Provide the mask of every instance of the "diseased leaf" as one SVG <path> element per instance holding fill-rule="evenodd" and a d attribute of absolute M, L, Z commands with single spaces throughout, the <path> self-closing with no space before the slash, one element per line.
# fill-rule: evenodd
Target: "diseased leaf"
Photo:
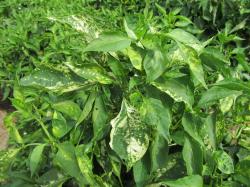
<path fill-rule="evenodd" d="M 66 115 L 72 119 L 74 120 L 78 120 L 80 116 L 81 112 L 80 108 L 77 104 L 70 100 L 65 100 L 67 101 L 64 101 L 53 104 L 53 108 L 57 111 L 58 111 Z"/>
<path fill-rule="evenodd" d="M 127 54 L 134 68 L 139 69 L 137 70 L 142 70 L 142 60 L 143 60 L 141 55 L 139 51 L 136 50 L 136 49 L 132 47 L 128 47 L 126 53 L 127 51 Z"/>
<path fill-rule="evenodd" d="M 177 102 L 182 102 L 182 101 L 188 105 L 191 109 L 194 102 L 194 97 L 192 92 L 189 86 L 177 79 L 171 79 L 161 78 L 151 83 L 153 85 L 160 90 L 166 93 L 170 96 Z"/>
<path fill-rule="evenodd" d="M 108 34 L 104 34 L 100 35 L 97 39 L 95 39 L 89 43 L 89 44 L 84 50 L 84 52 L 91 51 L 110 52 L 114 52 L 125 49 L 126 48 L 130 46 L 131 42 L 132 41 L 128 38 L 124 36 L 117 33 L 106 33 Z"/>
<path fill-rule="evenodd" d="M 113 80 L 102 67 L 95 63 L 85 63 L 78 67 L 73 65 L 73 64 L 69 62 L 68 62 L 63 63 L 67 66 L 75 73 L 79 76 L 84 78 L 90 81 L 96 81 L 101 83 L 102 84 L 110 84 L 114 81 Z"/>
<path fill-rule="evenodd" d="M 70 74 L 66 74 L 55 70 L 44 67 L 40 68 L 42 69 L 38 69 L 31 73 L 31 74 L 24 77 L 20 79 L 20 82 L 19 82 L 21 86 L 26 86 L 41 87 L 50 90 L 54 91 L 67 92 L 79 89 L 80 88 L 89 86 L 89 84 L 87 81 L 83 82 L 79 82 L 79 81 L 74 79 Z"/>
<path fill-rule="evenodd" d="M 56 110 L 53 115 L 52 124 L 52 131 L 53 135 L 57 137 L 57 138 L 61 138 L 69 132 L 73 127 L 72 123 L 66 121 L 66 120 L 60 112 L 56 112 Z"/>
<path fill-rule="evenodd" d="M 202 95 L 200 100 L 199 101 L 197 106 L 200 107 L 208 106 L 212 104 L 220 99 L 227 98 L 225 97 L 232 96 L 238 96 L 242 94 L 242 92 L 240 91 L 233 90 L 216 86 L 213 86 L 213 87 L 209 89 L 205 92 Z"/>
<path fill-rule="evenodd" d="M 215 159 L 217 163 L 218 169 L 222 172 L 226 174 L 229 174 L 234 173 L 234 166 L 232 158 L 225 152 L 223 151 L 216 151 L 214 154 Z"/>
<path fill-rule="evenodd" d="M 30 157 L 30 161 L 29 166 L 30 166 L 31 176 L 32 176 L 38 172 L 39 168 L 39 164 L 41 164 L 43 153 L 43 149 L 44 151 L 45 144 L 41 144 L 41 145 L 36 146 L 31 153 Z"/>
<path fill-rule="evenodd" d="M 197 80 L 206 88 L 207 88 L 204 77 L 204 73 L 202 65 L 200 60 L 196 51 L 189 47 L 182 44 L 178 43 L 179 48 L 181 49 L 183 58 L 189 66 L 192 76 Z"/>
<path fill-rule="evenodd" d="M 139 113 L 136 110 L 136 109 L 129 105 L 126 100 L 123 100 L 120 112 L 111 122 L 112 129 L 110 135 L 110 147 L 118 154 L 120 158 L 124 160 L 128 168 L 131 168 L 137 161 L 141 159 L 147 150 L 149 143 L 149 137 L 146 126 L 140 119 Z"/>

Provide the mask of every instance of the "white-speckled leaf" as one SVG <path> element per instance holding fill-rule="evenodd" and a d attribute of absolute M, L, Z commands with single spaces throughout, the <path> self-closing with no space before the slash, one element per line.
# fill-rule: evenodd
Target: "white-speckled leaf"
<path fill-rule="evenodd" d="M 88 86 L 89 83 L 87 81 L 85 82 L 80 82 L 75 80 L 70 74 L 66 74 L 46 67 L 41 68 L 43 69 L 38 69 L 31 73 L 31 74 L 24 77 L 19 82 L 21 86 L 26 86 L 39 87 L 54 91 L 66 92 L 75 90 L 81 88 L 79 87 Z"/>
<path fill-rule="evenodd" d="M 191 109 L 194 102 L 194 97 L 192 92 L 188 85 L 187 85 L 176 79 L 172 79 L 160 78 L 162 79 L 158 79 L 152 83 L 152 84 L 160 90 L 166 93 L 170 96 L 177 102 L 182 102 L 182 101 L 188 105 Z"/>
<path fill-rule="evenodd" d="M 117 153 L 122 160 L 124 160 L 128 168 L 131 168 L 137 161 L 141 159 L 147 150 L 149 143 L 149 136 L 147 130 L 146 124 L 142 123 L 140 119 L 139 113 L 133 107 L 128 104 L 126 100 L 123 100 L 120 112 L 111 122 L 112 128 L 110 136 L 110 145 L 113 150 Z"/>
<path fill-rule="evenodd" d="M 99 82 L 103 84 L 110 84 L 114 81 L 111 78 L 103 68 L 97 64 L 93 63 L 86 63 L 81 66 L 82 67 L 77 67 L 73 65 L 73 64 L 69 62 L 65 62 L 66 67 L 67 66 L 75 73 L 79 76 L 89 80 L 91 81 L 95 81 Z"/>

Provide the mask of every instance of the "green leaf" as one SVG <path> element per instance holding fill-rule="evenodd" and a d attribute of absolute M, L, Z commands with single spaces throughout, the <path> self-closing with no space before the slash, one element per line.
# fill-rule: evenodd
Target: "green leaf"
<path fill-rule="evenodd" d="M 218 168 L 222 173 L 229 174 L 234 173 L 234 166 L 232 158 L 225 152 L 223 151 L 218 151 L 214 152 L 214 157 L 217 163 Z"/>
<path fill-rule="evenodd" d="M 19 84 L 22 86 L 26 86 L 41 87 L 50 90 L 54 91 L 67 92 L 75 90 L 89 85 L 89 83 L 85 81 L 86 82 L 80 82 L 72 77 L 70 74 L 66 74 L 46 67 L 41 67 L 41 69 L 38 69 L 31 73 L 31 74 L 21 78 Z"/>
<path fill-rule="evenodd" d="M 29 166 L 30 166 L 31 176 L 32 176 L 37 173 L 39 169 L 39 165 L 40 165 L 42 160 L 43 152 L 45 145 L 46 144 L 42 144 L 37 146 L 36 146 L 31 153 L 30 157 L 30 161 Z"/>
<path fill-rule="evenodd" d="M 242 80 L 230 78 L 231 79 L 225 79 L 215 83 L 215 84 L 213 85 L 218 86 L 232 90 L 241 91 L 246 94 L 249 95 L 250 95 L 250 84 L 246 82 L 243 82 Z"/>
<path fill-rule="evenodd" d="M 190 175 L 192 176 L 187 176 L 176 180 L 174 181 L 166 181 L 160 183 L 163 185 L 168 185 L 170 187 L 203 187 L 203 180 L 201 176 L 199 175 Z"/>
<path fill-rule="evenodd" d="M 197 106 L 200 107 L 208 106 L 221 99 L 225 98 L 229 96 L 238 96 L 242 94 L 242 92 L 241 91 L 237 91 L 220 87 L 216 86 L 213 86 L 213 87 L 209 89 L 205 92 L 202 95 L 200 100 L 199 101 Z"/>
<path fill-rule="evenodd" d="M 60 112 L 56 112 L 56 110 L 53 115 L 52 124 L 52 132 L 55 137 L 60 138 L 61 138 L 69 132 L 73 127 L 72 123 L 66 121 L 66 120 Z"/>
<path fill-rule="evenodd" d="M 192 76 L 197 80 L 206 88 L 207 88 L 207 86 L 204 79 L 204 73 L 202 65 L 197 53 L 197 52 L 190 47 L 186 46 L 182 44 L 178 43 L 179 48 L 180 48 L 182 53 L 181 53 L 187 64 L 188 64 L 191 71 Z"/>
<path fill-rule="evenodd" d="M 110 147 L 118 154 L 120 158 L 124 160 L 129 170 L 137 161 L 141 159 L 147 150 L 149 143 L 149 136 L 147 131 L 147 127 L 145 125 L 141 120 L 139 114 L 136 109 L 129 105 L 125 99 L 124 99 L 122 103 L 121 109 L 118 115 L 111 121 L 112 129 L 110 135 Z"/>
<path fill-rule="evenodd" d="M 192 108 L 192 106 L 194 102 L 194 97 L 192 92 L 188 85 L 183 82 L 181 81 L 183 80 L 176 79 L 172 79 L 160 78 L 153 82 L 152 85 L 153 85 L 160 90 L 166 93 L 170 96 L 177 102 L 182 102 L 182 101 L 187 104 L 189 108 Z"/>
<path fill-rule="evenodd" d="M 169 140 L 169 130 L 171 123 L 171 114 L 169 106 L 168 106 L 161 101 L 162 100 L 151 98 L 144 98 L 143 104 L 141 108 L 141 112 L 144 119 L 147 124 L 157 127 L 158 133 L 163 136 L 166 140 Z"/>
<path fill-rule="evenodd" d="M 110 84 L 114 81 L 113 80 L 103 68 L 99 65 L 95 63 L 85 63 L 78 67 L 73 65 L 71 62 L 65 62 L 64 64 L 67 66 L 75 73 L 79 76 L 84 78 L 90 81 L 96 81 L 102 84 Z"/>
<path fill-rule="evenodd" d="M 199 174 L 203 173 L 202 172 L 203 166 L 203 152 L 201 147 L 200 144 L 193 140 L 192 139 L 191 137 L 187 136 L 185 138 L 183 150 L 182 152 L 184 161 L 185 161 L 188 175 Z"/>
<path fill-rule="evenodd" d="M 150 175 L 150 159 L 148 154 L 145 154 L 142 159 L 138 160 L 133 167 L 133 173 L 134 179 L 136 183 L 136 187 L 144 187 L 149 179 Z"/>
<path fill-rule="evenodd" d="M 108 34 L 103 34 L 98 37 L 100 38 L 95 39 L 89 43 L 89 44 L 84 50 L 84 52 L 91 51 L 111 52 L 114 52 L 122 50 L 130 46 L 131 42 L 132 41 L 128 38 L 124 36 L 117 33 L 110 33 Z"/>
<path fill-rule="evenodd" d="M 84 120 L 85 120 L 91 111 L 92 109 L 92 107 L 96 97 L 96 93 L 95 91 L 91 93 L 88 98 L 81 113 L 76 125 L 76 127 Z"/>
<path fill-rule="evenodd" d="M 237 163 L 235 171 L 234 178 L 235 180 L 240 182 L 246 185 L 246 186 L 250 186 L 249 175 L 250 177 L 250 156 L 248 156 L 246 157 L 238 163 Z"/>
<path fill-rule="evenodd" d="M 102 138 L 103 138 L 107 131 L 108 126 L 106 125 L 108 124 L 107 122 L 109 117 L 105 104 L 103 100 L 103 96 L 100 94 L 96 97 L 94 106 L 92 116 L 93 125 L 94 133 L 94 137 L 98 140 Z"/>
<path fill-rule="evenodd" d="M 176 42 L 180 42 L 189 46 L 196 50 L 198 53 L 202 48 L 202 46 L 200 42 L 196 37 L 189 33 L 181 29 L 177 29 L 179 28 L 175 29 L 165 35 L 167 36 L 176 41 Z"/>
<path fill-rule="evenodd" d="M 88 184 L 86 180 L 81 173 L 81 171 L 78 165 L 77 159 L 75 155 L 75 149 L 73 145 L 69 142 L 64 142 L 58 145 L 58 151 L 56 154 L 54 158 L 54 162 L 67 174 L 76 179 L 83 185 Z"/>
<path fill-rule="evenodd" d="M 53 106 L 52 106 L 55 110 L 60 112 L 64 114 L 74 120 L 78 120 L 80 116 L 81 112 L 81 110 L 79 106 L 77 104 L 70 100 L 65 100 L 67 101 L 64 101 L 53 104 Z"/>
<path fill-rule="evenodd" d="M 150 149 L 151 167 L 151 172 L 157 172 L 157 170 L 168 167 L 167 166 L 167 163 L 169 158 L 168 157 L 168 143 L 165 138 L 157 133 L 153 141 L 152 142 Z"/>
<path fill-rule="evenodd" d="M 221 72 L 225 77 L 230 77 L 231 75 L 229 67 L 228 67 L 230 63 L 222 53 L 220 53 L 219 49 L 209 47 L 204 49 L 203 49 L 200 55 L 200 60 L 201 58 L 202 63 L 216 70 Z"/>
<path fill-rule="evenodd" d="M 142 70 L 142 57 L 139 51 L 138 51 L 133 47 L 128 47 L 126 50 L 128 56 L 134 68 L 139 69 L 137 70 Z"/>
<path fill-rule="evenodd" d="M 200 138 L 198 127 L 200 127 L 204 124 L 203 123 L 199 118 L 198 116 L 195 116 L 189 113 L 185 113 L 182 118 L 182 124 L 184 128 L 185 131 L 195 140 L 202 146 L 204 146 L 204 144 L 201 137 Z"/>
<path fill-rule="evenodd" d="M 151 82 L 158 78 L 165 70 L 167 66 L 165 65 L 166 63 L 166 57 L 165 59 L 161 51 L 157 50 L 153 51 L 148 51 L 148 52 L 145 57 L 143 63 L 143 65 L 147 75 L 147 81 L 150 82 Z"/>
<path fill-rule="evenodd" d="M 127 33 L 127 34 L 129 37 L 130 38 L 134 40 L 137 40 L 137 37 L 133 30 L 129 28 L 129 27 L 125 18 L 124 19 L 124 27 Z"/>

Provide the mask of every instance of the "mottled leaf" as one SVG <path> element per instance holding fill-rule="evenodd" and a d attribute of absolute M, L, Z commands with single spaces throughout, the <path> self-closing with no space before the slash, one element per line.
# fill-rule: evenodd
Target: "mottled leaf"
<path fill-rule="evenodd" d="M 142 158 L 146 151 L 148 147 L 149 143 L 149 137 L 146 126 L 141 120 L 139 114 L 136 109 L 129 105 L 126 100 L 123 100 L 120 112 L 111 122 L 112 128 L 110 135 L 110 145 L 113 150 L 118 154 L 120 158 L 124 160 L 128 168 L 131 168 L 136 162 Z"/>
<path fill-rule="evenodd" d="M 110 84 L 114 81 L 113 80 L 102 67 L 95 63 L 85 63 L 80 66 L 74 66 L 72 63 L 68 62 L 63 63 L 67 66 L 75 73 L 79 76 L 84 78 L 90 81 L 96 81 L 101 83 L 102 84 Z"/>
<path fill-rule="evenodd" d="M 214 157 L 217 163 L 218 169 L 222 172 L 226 174 L 230 174 L 234 172 L 234 166 L 232 158 L 225 152 L 223 151 L 217 151 L 214 153 Z"/>
<path fill-rule="evenodd" d="M 178 179 L 174 181 L 169 181 L 171 180 L 167 181 L 161 182 L 162 185 L 168 185 L 170 187 L 203 187 L 203 180 L 201 176 L 199 175 L 191 175 L 189 176 L 188 176 Z"/>
<path fill-rule="evenodd" d="M 141 70 L 142 68 L 142 57 L 139 51 L 138 51 L 133 47 L 128 47 L 126 51 L 129 58 L 134 68 L 139 69 L 137 70 Z"/>
<path fill-rule="evenodd" d="M 192 92 L 188 85 L 177 79 L 172 79 L 160 78 L 153 82 L 152 84 L 160 90 L 166 93 L 170 96 L 177 102 L 182 102 L 182 101 L 188 105 L 191 109 L 194 102 L 194 97 Z"/>

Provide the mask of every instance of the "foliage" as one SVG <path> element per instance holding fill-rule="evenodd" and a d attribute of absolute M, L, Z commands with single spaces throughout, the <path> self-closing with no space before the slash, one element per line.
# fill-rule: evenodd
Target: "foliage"
<path fill-rule="evenodd" d="M 9 148 L 0 152 L 0 180 L 3 186 L 166 186 L 172 187 L 191 186 L 195 187 L 208 186 L 249 186 L 250 172 L 250 162 L 249 127 L 250 123 L 249 44 L 249 23 L 250 4 L 242 0 L 217 1 L 211 0 L 134 1 L 52 0 L 29 1 L 25 0 L 2 0 L 0 7 L 0 19 L 2 23 L 0 27 L 1 46 L 0 51 L 0 75 L 3 100 L 9 99 L 15 110 L 5 118 L 5 124 L 10 133 Z"/>

